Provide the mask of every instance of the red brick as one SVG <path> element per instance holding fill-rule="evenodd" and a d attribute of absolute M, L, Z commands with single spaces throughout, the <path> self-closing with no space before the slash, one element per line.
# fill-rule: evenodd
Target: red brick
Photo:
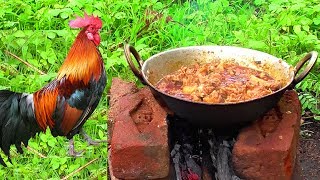
<path fill-rule="evenodd" d="M 151 179 L 167 177 L 169 173 L 169 159 L 168 136 L 167 138 L 168 130 L 166 119 L 167 114 L 154 98 L 151 92 L 147 87 L 137 91 L 131 91 L 135 88 L 122 88 L 120 94 L 118 93 L 117 88 L 114 88 L 114 84 L 112 84 L 111 93 L 110 109 L 109 114 L 109 120 L 113 121 L 112 132 L 110 138 L 111 143 L 109 152 L 110 156 L 110 160 L 112 167 L 112 173 L 116 178 L 123 179 Z M 116 87 L 124 87 L 120 84 L 128 84 L 118 79 L 112 83 L 116 83 Z M 125 93 L 125 89 L 131 90 Z"/>
<path fill-rule="evenodd" d="M 300 126 L 301 112 L 301 106 L 296 91 L 287 91 L 282 98 L 276 107 L 267 113 L 263 118 L 256 121 L 250 126 L 243 129 L 239 134 L 233 149 L 233 165 L 235 170 L 240 177 L 246 179 L 260 179 L 258 180 L 269 179 L 275 180 L 279 179 L 288 180 L 292 178 L 296 157 Z"/>
<path fill-rule="evenodd" d="M 112 81 L 112 85 L 110 89 L 110 93 L 112 96 L 111 95 L 110 100 L 111 104 L 113 104 L 120 98 L 124 96 L 138 92 L 138 88 L 136 86 L 133 82 L 128 82 L 121 80 L 123 79 L 117 78 L 113 78 Z"/>
<path fill-rule="evenodd" d="M 112 85 L 110 89 L 110 94 L 111 94 L 109 103 L 110 103 L 111 108 L 109 108 L 113 110 L 109 111 L 109 113 L 108 117 L 109 117 L 107 122 L 108 124 L 108 136 L 109 144 L 111 139 L 114 123 L 114 117 L 118 116 L 115 114 L 121 112 L 121 109 L 118 108 L 127 108 L 123 106 L 116 102 L 122 97 L 126 97 L 125 96 L 133 94 L 139 91 L 138 90 L 138 89 L 134 83 L 130 82 L 126 82 L 122 80 L 119 78 L 113 78 L 112 81 Z"/>

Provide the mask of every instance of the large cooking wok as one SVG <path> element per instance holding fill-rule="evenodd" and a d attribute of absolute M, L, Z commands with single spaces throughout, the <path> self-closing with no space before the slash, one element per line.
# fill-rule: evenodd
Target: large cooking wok
<path fill-rule="evenodd" d="M 250 49 L 230 46 L 193 46 L 174 49 L 159 53 L 149 58 L 143 63 L 137 51 L 131 45 L 125 45 L 124 49 L 126 58 L 134 74 L 139 78 L 141 82 L 149 86 L 155 96 L 165 103 L 168 108 L 178 116 L 196 125 L 215 128 L 228 127 L 239 125 L 255 120 L 276 105 L 286 90 L 293 89 L 295 85 L 304 79 L 314 65 L 317 59 L 317 52 L 311 52 L 301 59 L 294 68 L 282 60 L 266 53 Z M 172 96 L 158 90 L 155 86 L 159 80 L 166 75 L 174 72 L 184 65 L 189 65 L 198 62 L 209 62 L 213 60 L 226 61 L 233 61 L 237 62 L 241 65 L 267 72 L 274 78 L 281 81 L 283 85 L 281 89 L 271 94 L 251 100 L 235 103 L 212 104 L 201 102 L 195 102 Z M 137 69 L 131 59 L 132 53 L 138 63 L 139 69 Z M 308 60 L 309 63 L 299 75 L 298 72 Z"/>

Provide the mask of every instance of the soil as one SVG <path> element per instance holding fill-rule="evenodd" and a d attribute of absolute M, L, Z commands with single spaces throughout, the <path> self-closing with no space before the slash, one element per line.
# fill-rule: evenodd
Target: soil
<path fill-rule="evenodd" d="M 320 170 L 319 172 L 320 166 L 320 121 L 316 121 L 312 119 L 308 119 L 310 120 L 305 120 L 301 128 L 300 145 L 299 150 L 300 154 L 299 157 L 300 161 L 300 165 L 302 169 L 302 177 L 306 180 L 319 180 L 320 178 Z"/>

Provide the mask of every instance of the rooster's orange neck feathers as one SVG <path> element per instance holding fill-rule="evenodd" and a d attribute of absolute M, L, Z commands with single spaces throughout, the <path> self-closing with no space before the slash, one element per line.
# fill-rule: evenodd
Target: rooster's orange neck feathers
<path fill-rule="evenodd" d="M 44 132 L 48 125 L 52 129 L 55 123 L 52 115 L 55 110 L 56 106 L 56 102 L 58 95 L 78 86 L 88 86 L 91 79 L 92 80 L 98 81 L 102 72 L 103 68 L 103 64 L 102 59 L 98 50 L 96 46 L 92 41 L 88 39 L 85 33 L 85 27 L 78 35 L 58 73 L 56 81 L 52 84 L 50 84 L 44 88 L 34 93 L 35 111 L 35 115 L 39 126 Z M 68 82 L 74 86 L 69 89 L 59 89 L 59 85 L 55 83 L 61 81 L 62 82 Z M 63 80 L 61 79 L 66 78 Z"/>
<path fill-rule="evenodd" d="M 57 79 L 59 80 L 65 77 L 73 83 L 79 83 L 81 80 L 86 86 L 92 77 L 95 81 L 99 79 L 101 74 L 102 68 L 101 66 L 102 60 L 96 46 L 92 41 L 88 39 L 85 33 L 85 27 L 78 35 L 69 52 L 65 60 L 58 73 Z"/>

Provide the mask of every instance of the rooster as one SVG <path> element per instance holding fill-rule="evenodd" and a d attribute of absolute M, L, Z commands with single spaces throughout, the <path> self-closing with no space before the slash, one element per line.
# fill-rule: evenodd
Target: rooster
<path fill-rule="evenodd" d="M 23 153 L 21 143 L 27 146 L 30 138 L 35 136 L 39 132 L 45 132 L 48 126 L 53 136 L 66 136 L 69 140 L 69 154 L 72 156 L 78 156 L 82 153 L 74 151 L 74 145 L 73 136 L 78 133 L 82 134 L 89 144 L 95 144 L 100 142 L 94 141 L 86 134 L 82 128 L 84 124 L 96 108 L 103 93 L 106 83 L 106 75 L 103 60 L 97 47 L 100 43 L 100 37 L 99 32 L 102 26 L 102 21 L 97 17 L 85 14 L 83 18 L 79 17 L 69 22 L 70 28 L 82 28 L 76 38 L 55 79 L 44 87 L 32 94 L 22 93 L 18 93 L 6 90 L 0 90 L 0 146 L 2 150 L 8 158 L 11 164 L 10 153 L 10 146 L 15 145 L 18 152 Z M 0 163 L 5 166 L 7 166 L 1 156 Z"/>

